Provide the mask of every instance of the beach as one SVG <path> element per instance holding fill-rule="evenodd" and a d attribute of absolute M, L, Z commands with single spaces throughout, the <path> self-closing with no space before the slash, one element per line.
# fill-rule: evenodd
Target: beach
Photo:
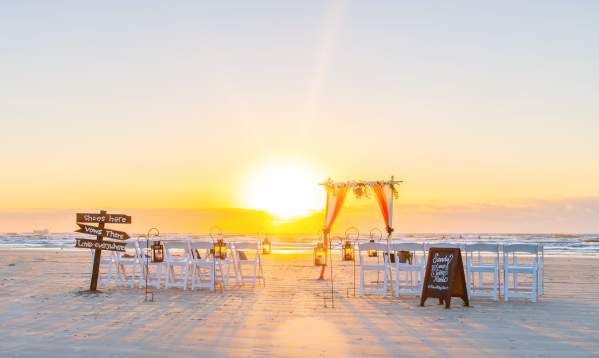
<path fill-rule="evenodd" d="M 316 281 L 317 272 L 310 253 L 274 254 L 263 257 L 267 286 L 258 288 L 244 287 L 212 292 L 206 290 L 154 289 L 154 302 L 144 302 L 144 289 L 112 287 L 95 294 L 88 294 L 90 254 L 86 250 L 36 249 L 1 249 L 0 254 L 0 355 L 4 357 L 58 357 L 100 354 L 112 357 L 127 356 L 168 356 L 245 357 L 262 356 L 295 357 L 400 356 L 405 357 L 442 356 L 579 357 L 599 355 L 599 261 L 593 257 L 569 256 L 545 256 L 545 294 L 537 304 L 518 299 L 507 303 L 472 298 L 470 307 L 463 307 L 461 300 L 455 298 L 449 311 L 430 298 L 425 307 L 420 307 L 418 298 L 412 296 L 390 297 L 353 295 L 353 267 L 351 262 L 342 262 L 337 255 L 334 259 L 335 300 L 332 306 L 330 281 Z"/>

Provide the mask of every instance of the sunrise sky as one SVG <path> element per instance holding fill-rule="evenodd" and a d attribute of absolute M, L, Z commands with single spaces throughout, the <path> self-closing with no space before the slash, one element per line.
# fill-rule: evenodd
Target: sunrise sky
<path fill-rule="evenodd" d="M 599 232 L 599 70 L 599 2 L 457 2 L 449 6 L 446 2 L 288 1 L 192 2 L 129 1 L 65 2 L 20 1 L 3 4 L 0 16 L 0 118 L 0 232 L 44 227 L 68 231 L 74 209 L 135 211 L 144 225 L 160 224 L 173 231 L 200 231 L 217 222 L 230 231 L 254 231 L 258 225 L 284 225 L 286 231 L 312 231 L 321 226 L 325 192 L 317 183 L 329 177 L 341 180 L 398 178 L 404 180 L 396 206 L 398 232 Z M 365 229 L 381 224 L 375 202 L 349 198 L 346 217 L 340 218 L 338 230 L 357 222 Z"/>

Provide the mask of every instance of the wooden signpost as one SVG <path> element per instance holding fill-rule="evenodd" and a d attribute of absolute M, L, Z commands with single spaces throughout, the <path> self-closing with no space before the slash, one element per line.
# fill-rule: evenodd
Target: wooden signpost
<path fill-rule="evenodd" d="M 439 304 L 445 303 L 446 308 L 450 308 L 451 297 L 460 297 L 463 301 L 465 306 L 469 306 L 469 302 L 461 253 L 460 248 L 430 248 L 427 263 L 424 281 L 421 296 L 420 306 L 424 306 L 426 299 L 430 297 L 439 298 Z"/>
<path fill-rule="evenodd" d="M 90 285 L 90 291 L 96 291 L 98 278 L 101 255 L 102 250 L 119 251 L 124 253 L 126 244 L 127 243 L 114 241 L 104 241 L 103 238 L 120 240 L 124 241 L 128 239 L 129 235 L 125 232 L 105 228 L 105 224 L 131 224 L 131 216 L 119 214 L 108 214 L 103 210 L 98 213 L 76 213 L 76 220 L 79 227 L 75 232 L 96 236 L 96 240 L 84 239 L 76 239 L 75 247 L 91 249 L 95 250 L 92 275 Z M 87 223 L 97 223 L 98 227 L 80 224 L 80 222 Z"/>
<path fill-rule="evenodd" d="M 92 235 L 101 236 L 104 238 L 123 240 L 123 241 L 129 239 L 129 235 L 125 232 L 114 230 L 104 229 L 97 227 L 80 224 L 76 224 L 81 228 L 75 231 L 75 232 L 88 234 Z"/>

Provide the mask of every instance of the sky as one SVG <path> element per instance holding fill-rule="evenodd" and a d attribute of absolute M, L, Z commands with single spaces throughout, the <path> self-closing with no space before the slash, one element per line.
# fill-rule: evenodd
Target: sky
<path fill-rule="evenodd" d="M 186 210 L 186 224 L 173 219 L 160 222 L 173 230 L 194 230 L 193 221 L 203 216 L 196 230 L 205 230 L 211 214 L 228 212 L 226 223 L 231 231 L 252 231 L 252 215 L 274 216 L 259 225 L 278 225 L 281 212 L 293 213 L 298 221 L 313 216 L 313 225 L 287 230 L 313 230 L 321 226 L 325 193 L 318 183 L 329 177 L 340 180 L 402 178 L 395 213 L 399 231 L 516 232 L 599 232 L 599 70 L 599 3 L 590 1 L 471 2 L 335 1 L 179 1 L 173 2 L 149 1 L 22 1 L 3 4 L 0 14 L 0 205 L 0 231 L 23 230 L 29 225 L 62 229 L 68 225 L 59 213 L 106 208 L 135 211 L 153 218 L 146 210 Z M 375 203 L 351 199 L 339 226 L 360 222 L 364 229 L 381 224 Z"/>

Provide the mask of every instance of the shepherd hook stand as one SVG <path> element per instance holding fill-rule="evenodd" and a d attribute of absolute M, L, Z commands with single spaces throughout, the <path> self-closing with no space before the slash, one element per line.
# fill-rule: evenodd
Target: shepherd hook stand
<path fill-rule="evenodd" d="M 145 295 L 144 302 L 154 302 L 154 292 L 148 292 L 148 284 L 149 262 L 150 256 L 148 253 L 149 244 L 151 236 L 156 237 L 160 236 L 159 230 L 156 228 L 150 228 L 147 233 L 146 238 L 146 247 L 143 253 L 146 257 L 145 270 Z M 151 299 L 148 299 L 148 294 L 151 294 Z"/>

